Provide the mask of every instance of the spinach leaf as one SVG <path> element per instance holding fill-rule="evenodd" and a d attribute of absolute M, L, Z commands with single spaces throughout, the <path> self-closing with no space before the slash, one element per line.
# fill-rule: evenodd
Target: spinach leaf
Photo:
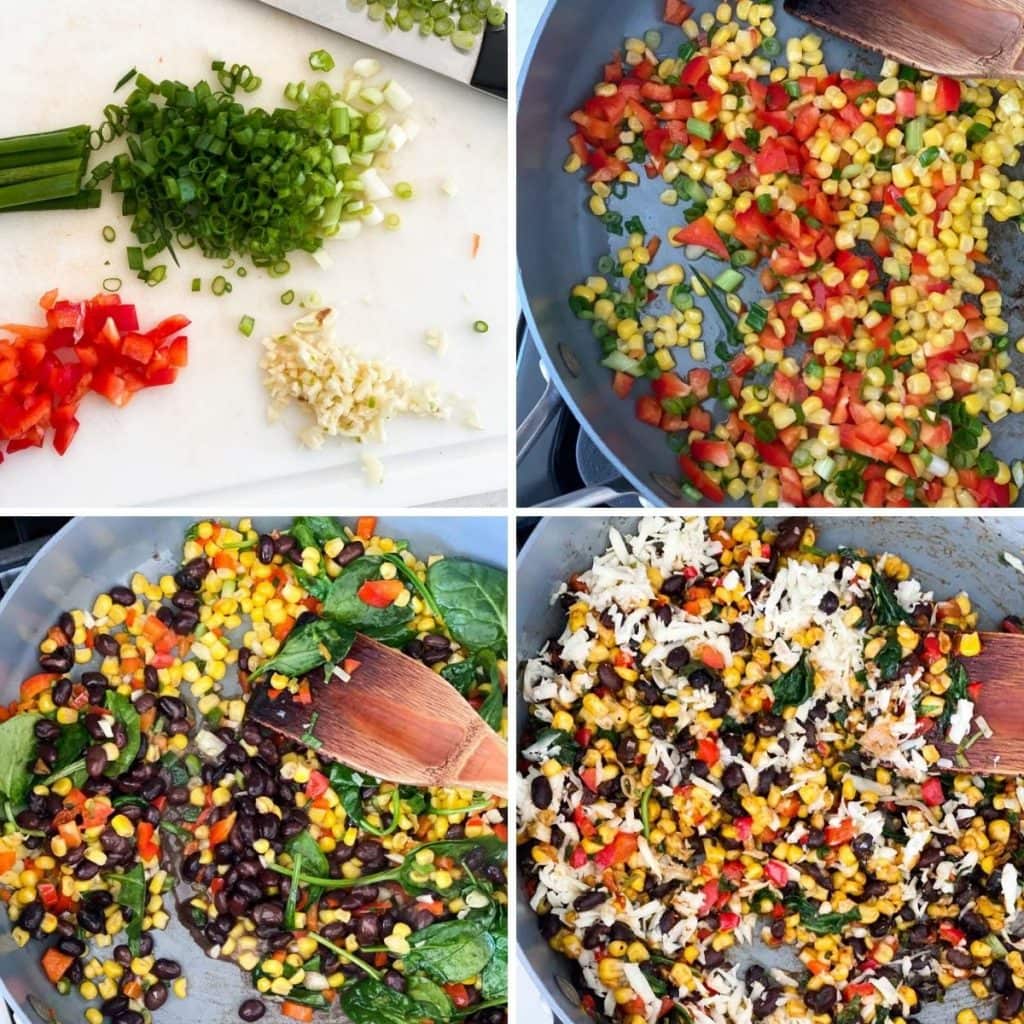
<path fill-rule="evenodd" d="M 426 873 L 416 860 L 416 854 L 421 850 L 431 850 L 435 857 L 449 857 L 465 869 L 465 859 L 477 849 L 483 852 L 487 864 L 495 865 L 504 864 L 507 859 L 507 846 L 497 836 L 489 835 L 477 839 L 455 840 L 441 840 L 414 848 L 407 856 L 398 870 L 397 877 L 405 889 L 414 896 L 433 891 L 431 882 L 421 877 Z M 450 893 L 454 896 L 478 885 L 472 872 L 467 871 L 465 877 L 454 882 Z"/>
<path fill-rule="evenodd" d="M 327 876 L 331 870 L 328 860 L 316 841 L 307 831 L 298 834 L 287 844 L 286 850 L 294 860 L 301 857 L 308 874 Z"/>
<path fill-rule="evenodd" d="M 140 717 L 131 701 L 114 690 L 108 689 L 106 697 L 106 707 L 123 726 L 127 736 L 126 744 L 120 751 L 117 758 L 105 768 L 105 774 L 111 778 L 122 774 L 131 766 L 138 754 L 141 744 L 141 732 Z"/>
<path fill-rule="evenodd" d="M 359 588 L 367 581 L 380 578 L 380 568 L 384 560 L 377 556 L 364 556 L 351 563 L 333 583 L 323 606 L 323 615 L 327 618 L 377 639 L 392 646 L 397 646 L 400 638 L 408 639 L 410 632 L 407 625 L 415 614 L 410 603 L 403 607 L 393 604 L 383 608 L 376 608 L 363 602 L 358 595 Z"/>
<path fill-rule="evenodd" d="M 331 1005 L 321 991 L 316 991 L 309 989 L 304 986 L 296 986 L 291 989 L 288 994 L 287 999 L 292 1002 L 311 1007 L 318 1010 L 325 1010 L 330 1009 Z"/>
<path fill-rule="evenodd" d="M 371 787 L 379 785 L 379 780 L 372 776 L 362 773 L 336 762 L 331 764 L 328 776 L 330 784 L 337 795 L 350 823 L 355 824 L 361 821 L 363 805 L 361 791 L 362 787 Z"/>
<path fill-rule="evenodd" d="M 325 570 L 315 577 L 297 566 L 292 566 L 292 572 L 299 584 L 310 594 L 322 602 L 326 600 L 331 588 L 331 581 L 327 576 Z"/>
<path fill-rule="evenodd" d="M 968 674 L 962 662 L 955 660 L 950 664 L 948 671 L 950 678 L 950 683 L 944 695 L 944 705 L 942 713 L 937 721 L 943 730 L 947 728 L 952 717 L 956 710 L 958 701 L 968 699 L 968 691 L 969 679 Z"/>
<path fill-rule="evenodd" d="M 454 1008 L 450 998 L 440 986 L 424 976 L 416 975 L 407 980 L 405 994 L 424 1011 L 425 1016 L 430 1020 L 440 1024 L 451 1020 Z"/>
<path fill-rule="evenodd" d="M 836 1024 L 860 1024 L 862 1017 L 862 1000 L 858 995 L 846 1005 L 835 1019 Z"/>
<path fill-rule="evenodd" d="M 301 853 L 296 853 L 293 863 L 289 893 L 285 906 L 284 915 L 284 927 L 290 931 L 295 930 L 295 915 L 300 888 L 299 883 L 303 865 L 303 858 Z"/>
<path fill-rule="evenodd" d="M 494 653 L 489 650 L 482 650 L 477 657 L 478 663 L 485 668 L 489 676 L 491 687 L 489 692 L 479 710 L 479 714 L 488 725 L 496 731 L 500 729 L 502 723 L 504 704 L 504 693 L 501 683 L 500 675 Z"/>
<path fill-rule="evenodd" d="M 112 873 L 105 876 L 106 880 L 119 883 L 119 887 L 115 898 L 119 905 L 131 911 L 131 918 L 126 925 L 126 932 L 130 949 L 134 955 L 139 956 L 143 919 L 147 897 L 147 885 L 142 864 L 136 864 L 132 870 L 126 874 Z"/>
<path fill-rule="evenodd" d="M 874 619 L 877 624 L 885 626 L 893 626 L 910 621 L 910 615 L 900 606 L 888 581 L 881 572 L 873 571 L 871 579 L 871 591 L 873 602 Z"/>
<path fill-rule="evenodd" d="M 494 954 L 484 969 L 481 978 L 481 991 L 484 998 L 488 999 L 507 996 L 508 984 L 507 972 L 508 968 L 508 939 L 507 932 L 503 931 L 498 934 L 491 933 L 494 943 Z"/>
<path fill-rule="evenodd" d="M 462 982 L 480 973 L 488 964 L 495 952 L 494 938 L 478 923 L 471 920 L 451 920 L 430 925 L 408 937 L 411 952 L 404 958 L 407 968 L 413 972 L 422 971 L 437 981 L 444 983 Z"/>
<path fill-rule="evenodd" d="M 773 696 L 773 707 L 782 708 L 789 706 L 800 706 L 813 696 L 813 670 L 808 663 L 807 655 L 805 652 L 796 664 L 772 683 Z"/>
<path fill-rule="evenodd" d="M 859 911 L 855 908 L 845 914 L 836 912 L 821 914 L 817 905 L 801 894 L 784 898 L 783 903 L 792 911 L 796 911 L 800 914 L 801 924 L 808 930 L 818 935 L 839 934 L 847 924 L 856 922 L 860 920 Z"/>
<path fill-rule="evenodd" d="M 16 810 L 21 808 L 33 784 L 32 766 L 36 757 L 37 742 L 34 729 L 36 723 L 43 716 L 33 713 L 21 713 L 0 724 L 0 792 Z"/>
<path fill-rule="evenodd" d="M 427 573 L 427 583 L 442 614 L 443 619 L 450 633 L 461 645 L 474 652 L 490 649 L 503 656 L 507 648 L 507 574 L 491 566 L 459 558 L 445 558 L 431 565 Z"/>
<path fill-rule="evenodd" d="M 467 696 L 476 685 L 477 671 L 475 661 L 468 660 L 446 666 L 441 670 L 441 674 L 463 697 Z"/>
<path fill-rule="evenodd" d="M 898 639 L 894 634 L 888 637 L 885 645 L 875 658 L 875 662 L 878 668 L 882 680 L 888 682 L 896 678 L 902 658 L 902 649 Z"/>
<path fill-rule="evenodd" d="M 339 1003 L 346 1017 L 354 1024 L 418 1024 L 424 1019 L 424 1008 L 406 994 L 400 993 L 374 978 L 365 978 L 353 985 L 349 984 L 344 987 Z"/>
<path fill-rule="evenodd" d="M 311 547 L 322 548 L 327 541 L 334 539 L 344 539 L 345 534 L 341 523 L 333 517 L 309 516 L 302 516 L 295 519 L 290 531 L 292 536 L 301 547 Z"/>
<path fill-rule="evenodd" d="M 418 594 L 428 607 L 432 615 L 439 621 L 443 621 L 443 616 L 429 587 L 421 580 L 414 570 L 408 566 L 399 554 L 388 554 L 383 556 L 384 560 L 392 563 L 407 582 Z"/>
<path fill-rule="evenodd" d="M 290 677 L 301 676 L 326 663 L 336 664 L 342 660 L 348 652 L 354 639 L 354 630 L 343 625 L 323 619 L 311 618 L 297 625 L 287 637 L 280 651 L 273 657 L 256 669 L 252 675 L 253 679 L 271 672 L 279 672 Z"/>
<path fill-rule="evenodd" d="M 52 767 L 53 773 L 62 771 L 74 762 L 80 759 L 91 742 L 89 735 L 82 721 L 79 720 L 62 728 L 56 742 L 57 758 Z"/>

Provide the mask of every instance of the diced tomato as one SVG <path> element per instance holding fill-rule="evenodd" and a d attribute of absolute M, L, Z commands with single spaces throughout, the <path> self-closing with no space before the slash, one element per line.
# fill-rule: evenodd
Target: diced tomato
<path fill-rule="evenodd" d="M 777 887 L 781 889 L 789 882 L 789 869 L 782 863 L 775 860 L 769 860 L 765 866 L 765 873 L 769 880 Z"/>
<path fill-rule="evenodd" d="M 593 792 L 597 792 L 599 781 L 598 772 L 596 768 L 587 768 L 580 772 L 580 778 L 584 785 Z"/>
<path fill-rule="evenodd" d="M 775 174 L 787 171 L 789 167 L 789 153 L 776 139 L 766 143 L 761 149 L 755 161 L 758 173 L 764 175 Z"/>
<path fill-rule="evenodd" d="M 698 740 L 696 754 L 697 759 L 705 763 L 710 767 L 717 763 L 720 758 L 720 751 L 716 741 L 708 737 L 705 737 Z"/>
<path fill-rule="evenodd" d="M 329 784 L 328 778 L 322 773 L 318 771 L 312 771 L 305 790 L 306 796 L 313 801 L 324 794 L 328 788 Z"/>
<path fill-rule="evenodd" d="M 589 838 L 596 834 L 596 827 L 587 816 L 585 810 L 581 805 L 577 805 L 573 812 L 573 821 L 583 839 Z"/>
<path fill-rule="evenodd" d="M 837 826 L 828 826 L 825 830 L 825 836 L 826 844 L 830 846 L 840 846 L 852 840 L 856 834 L 856 829 L 852 820 L 848 819 Z"/>
<path fill-rule="evenodd" d="M 640 421 L 653 426 L 659 426 L 662 418 L 662 407 L 658 399 L 652 395 L 644 395 L 636 400 L 636 416 Z"/>
<path fill-rule="evenodd" d="M 939 76 L 937 84 L 937 90 L 934 105 L 937 113 L 941 114 L 954 113 L 961 105 L 961 85 L 957 80 L 944 76 Z"/>
<path fill-rule="evenodd" d="M 569 859 L 569 863 L 571 867 L 578 870 L 586 865 L 589 859 L 587 854 L 582 846 L 576 846 L 570 855 Z"/>
<path fill-rule="evenodd" d="M 635 378 L 628 374 L 616 371 L 614 375 L 613 382 L 613 391 L 617 397 L 624 399 L 628 397 L 635 383 Z"/>

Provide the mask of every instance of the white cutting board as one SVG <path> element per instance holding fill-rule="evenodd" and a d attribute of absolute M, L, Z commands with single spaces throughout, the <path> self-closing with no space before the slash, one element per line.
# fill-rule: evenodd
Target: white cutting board
<path fill-rule="evenodd" d="M 206 74 L 213 59 L 250 64 L 265 84 L 242 102 L 270 107 L 279 104 L 288 81 L 316 79 L 306 60 L 312 50 L 326 47 L 342 70 L 361 56 L 375 56 L 416 98 L 410 115 L 423 126 L 418 138 L 397 155 L 386 180 L 412 182 L 417 198 L 384 204 L 402 215 L 401 230 L 369 229 L 355 242 L 327 243 L 335 265 L 325 270 L 298 253 L 286 278 L 274 279 L 251 267 L 245 279 L 190 249 L 159 287 L 148 288 L 126 269 L 125 245 L 135 244 L 118 198 L 106 192 L 101 210 L 0 215 L 0 321 L 37 321 L 39 295 L 54 286 L 73 299 L 94 295 L 110 275 L 123 278 L 123 300 L 137 304 L 143 329 L 176 312 L 190 316 L 190 364 L 172 387 L 141 392 L 126 409 L 115 409 L 93 394 L 81 404 L 79 434 L 63 459 L 48 448 L 17 453 L 0 466 L 0 504 L 25 508 L 89 509 L 115 505 L 180 505 L 195 497 L 266 508 L 299 499 L 341 507 L 371 500 L 381 507 L 419 504 L 507 487 L 507 379 L 511 365 L 506 168 L 507 134 L 504 103 L 250 0 L 105 0 L 97 9 L 73 0 L 33 0 L 30 15 L 17 0 L 0 0 L 0 37 L 6 45 L 0 68 L 1 136 L 97 123 L 117 81 L 130 68 L 192 84 Z M 338 335 L 370 357 L 391 360 L 415 378 L 436 380 L 444 393 L 463 395 L 475 404 L 483 430 L 467 427 L 461 402 L 450 422 L 400 418 L 391 422 L 386 443 L 367 448 L 385 463 L 384 485 L 370 485 L 362 469 L 363 446 L 337 438 L 316 452 L 303 447 L 288 423 L 268 424 L 259 362 L 262 336 L 283 330 L 303 311 L 279 303 L 287 288 L 302 296 L 315 291 L 340 312 Z M 442 357 L 424 344 L 424 333 L 432 326 L 446 331 L 450 346 Z M 233 293 L 215 298 L 208 283 L 220 273 L 233 282 Z M 236 328 L 245 313 L 257 319 L 254 336 L 246 340 Z M 478 258 L 471 259 L 472 233 L 483 236 Z M 101 238 L 107 223 L 118 230 L 113 245 Z M 473 333 L 477 318 L 490 323 L 488 334 Z M 459 188 L 454 199 L 441 190 L 446 180 Z M 189 290 L 197 275 L 205 282 L 202 294 Z"/>

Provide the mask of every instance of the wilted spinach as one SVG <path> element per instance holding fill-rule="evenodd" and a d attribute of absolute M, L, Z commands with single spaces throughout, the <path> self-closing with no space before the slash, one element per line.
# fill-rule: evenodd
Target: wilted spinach
<path fill-rule="evenodd" d="M 783 901 L 786 907 L 799 913 L 802 926 L 815 934 L 822 935 L 837 934 L 848 924 L 859 921 L 860 917 L 859 911 L 855 908 L 846 913 L 833 912 L 826 914 L 820 913 L 819 906 L 801 894 L 787 897 Z"/>
<path fill-rule="evenodd" d="M 127 737 L 125 745 L 120 750 L 117 758 L 106 767 L 105 774 L 110 777 L 120 776 L 131 766 L 138 754 L 141 744 L 141 732 L 140 717 L 131 701 L 111 688 L 106 695 L 106 707 L 123 726 Z"/>
<path fill-rule="evenodd" d="M 425 1005 L 414 1001 L 409 995 L 398 992 L 375 978 L 365 978 L 352 985 L 345 985 L 340 1000 L 341 1009 L 352 1024 L 418 1024 L 431 1015 Z"/>
<path fill-rule="evenodd" d="M 427 573 L 427 583 L 441 612 L 444 622 L 452 636 L 463 646 L 472 651 L 490 650 L 502 657 L 507 649 L 507 577 L 505 573 L 491 566 L 459 558 L 445 558 L 431 565 Z"/>
<path fill-rule="evenodd" d="M 21 808 L 33 784 L 33 778 L 31 768 L 36 756 L 37 742 L 34 729 L 41 716 L 34 713 L 17 715 L 0 724 L 0 792 L 15 810 Z"/>
<path fill-rule="evenodd" d="M 404 958 L 406 966 L 413 972 L 422 971 L 435 980 L 444 983 L 461 982 L 478 974 L 487 966 L 495 951 L 494 938 L 477 922 L 468 919 L 439 922 L 412 934 L 409 938 L 410 951 Z"/>
<path fill-rule="evenodd" d="M 252 674 L 253 679 L 271 672 L 279 672 L 290 677 L 301 676 L 326 663 L 336 664 L 342 660 L 348 652 L 355 637 L 355 629 L 324 619 L 311 618 L 302 622 L 289 633 L 280 651 L 273 657 L 258 667 Z"/>
<path fill-rule="evenodd" d="M 107 881 L 117 882 L 119 887 L 115 898 L 118 904 L 132 913 L 126 924 L 126 931 L 129 947 L 134 955 L 139 956 L 143 919 L 147 897 L 147 884 L 142 864 L 137 864 L 126 874 L 112 873 L 105 876 Z"/>
<path fill-rule="evenodd" d="M 896 599 L 890 584 L 885 576 L 877 571 L 873 571 L 871 579 L 871 591 L 873 602 L 874 619 L 878 625 L 893 626 L 910 621 L 910 617 Z"/>
<path fill-rule="evenodd" d="M 799 706 L 806 702 L 813 694 L 813 670 L 808 662 L 807 654 L 803 653 L 796 664 L 772 683 L 773 696 L 773 707 L 782 708 L 789 706 Z"/>
<path fill-rule="evenodd" d="M 392 604 L 382 608 L 373 607 L 359 598 L 358 591 L 365 582 L 379 578 L 383 559 L 377 556 L 364 556 L 351 563 L 333 583 L 323 606 L 322 613 L 324 617 L 393 646 L 401 646 L 414 635 L 408 624 L 415 614 L 411 603 L 404 606 Z"/>

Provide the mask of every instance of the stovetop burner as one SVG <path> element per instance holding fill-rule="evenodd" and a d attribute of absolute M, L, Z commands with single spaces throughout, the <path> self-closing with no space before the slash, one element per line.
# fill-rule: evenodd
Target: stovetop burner
<path fill-rule="evenodd" d="M 68 518 L 52 517 L 0 517 L 0 598 L 4 595 L 13 583 L 16 577 L 48 539 L 67 522 Z"/>

